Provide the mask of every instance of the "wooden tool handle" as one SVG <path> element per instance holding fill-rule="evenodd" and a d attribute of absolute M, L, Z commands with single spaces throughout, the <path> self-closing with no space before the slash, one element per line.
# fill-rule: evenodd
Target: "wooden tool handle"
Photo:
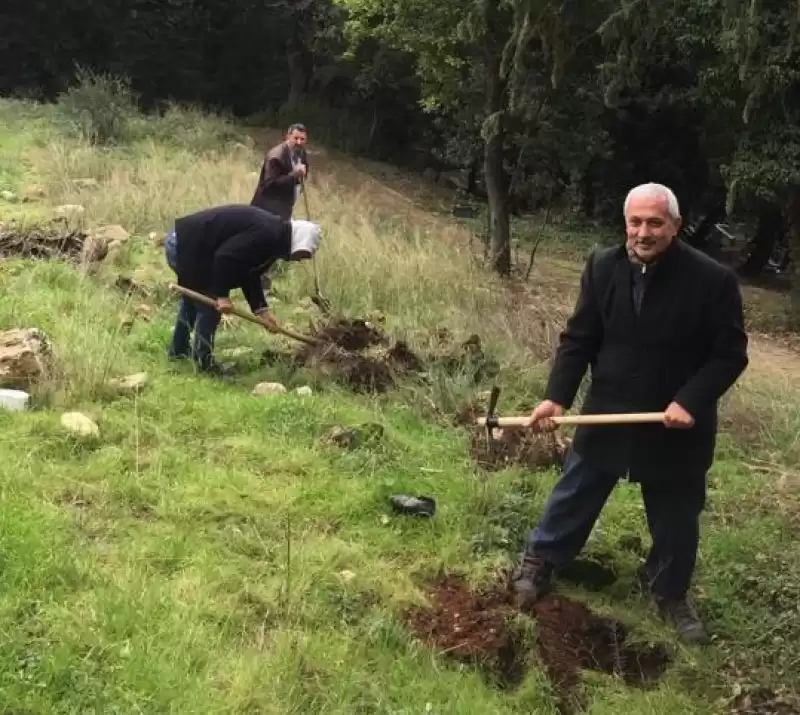
<path fill-rule="evenodd" d="M 275 327 L 268 326 L 265 322 L 257 316 L 242 310 L 234 306 L 231 313 L 241 318 L 266 328 L 272 332 L 280 333 L 286 336 L 310 345 L 317 345 L 318 341 L 314 339 L 279 326 Z M 207 296 L 176 284 L 171 284 L 170 289 L 211 307 L 216 308 L 216 301 Z"/>
<path fill-rule="evenodd" d="M 656 413 L 636 413 L 579 415 L 556 417 L 552 418 L 555 423 L 561 425 L 608 425 L 654 423 L 662 423 L 664 419 L 664 412 Z M 497 419 L 497 426 L 502 428 L 515 427 L 530 427 L 530 416 L 523 416 L 502 417 Z M 481 417 L 476 421 L 479 426 L 486 426 L 486 417 Z"/>

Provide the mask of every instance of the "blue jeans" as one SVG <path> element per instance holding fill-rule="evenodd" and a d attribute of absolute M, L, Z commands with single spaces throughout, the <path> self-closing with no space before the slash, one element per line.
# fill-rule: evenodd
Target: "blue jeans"
<path fill-rule="evenodd" d="M 221 316 L 217 310 L 182 296 L 179 311 L 173 332 L 172 340 L 168 353 L 170 358 L 175 359 L 192 357 L 200 370 L 204 371 L 212 369 L 214 365 L 213 354 L 214 338 Z M 177 238 L 173 228 L 167 235 L 165 243 L 165 254 L 168 265 L 177 274 Z M 190 354 L 190 340 L 193 329 L 194 331 L 194 340 Z"/>
<path fill-rule="evenodd" d="M 705 505 L 706 489 L 705 474 L 698 478 L 681 480 L 679 484 L 641 484 L 642 492 L 652 543 L 652 547 L 645 563 L 645 570 L 655 596 L 666 599 L 682 599 L 687 595 L 695 566 L 699 540 L 699 517 Z M 557 567 L 565 565 L 579 554 L 588 539 L 598 517 L 618 480 L 617 476 L 601 472 L 587 463 L 572 449 L 565 462 L 562 475 L 546 503 L 541 520 L 528 536 L 527 549 Z"/>

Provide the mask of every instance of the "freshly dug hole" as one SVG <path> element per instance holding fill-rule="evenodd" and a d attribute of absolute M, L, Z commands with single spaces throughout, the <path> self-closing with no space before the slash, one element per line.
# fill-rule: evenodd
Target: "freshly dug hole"
<path fill-rule="evenodd" d="M 594 614 L 584 605 L 563 596 L 550 595 L 541 599 L 527 615 L 537 620 L 538 650 L 550 678 L 557 690 L 563 709 L 570 709 L 576 698 L 576 690 L 580 682 L 580 669 L 587 669 L 620 676 L 629 686 L 642 687 L 659 680 L 671 659 L 662 644 L 642 647 L 628 644 L 629 629 L 619 621 Z M 500 584 L 484 592 L 472 593 L 462 576 L 448 575 L 428 588 L 431 607 L 411 609 L 406 615 L 407 622 L 414 634 L 448 656 L 486 669 L 506 684 L 521 682 L 524 676 L 525 650 L 507 624 L 507 618 L 516 609 L 508 583 Z"/>

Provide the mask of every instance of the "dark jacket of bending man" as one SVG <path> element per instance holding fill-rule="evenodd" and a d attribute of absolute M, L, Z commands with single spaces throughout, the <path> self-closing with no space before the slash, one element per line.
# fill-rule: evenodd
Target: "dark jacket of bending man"
<path fill-rule="evenodd" d="M 557 428 L 550 418 L 563 415 L 573 404 L 585 373 L 592 370 L 583 413 L 665 412 L 664 424 L 578 426 L 560 479 L 549 498 L 539 524 L 530 532 L 524 553 L 512 580 L 522 606 L 549 590 L 553 571 L 567 564 L 582 550 L 600 513 L 618 480 L 626 476 L 640 484 L 653 546 L 638 575 L 651 592 L 662 616 L 670 620 L 686 643 L 708 643 L 706 630 L 688 596 L 699 544 L 699 518 L 706 502 L 706 476 L 714 458 L 720 398 L 731 388 L 749 364 L 741 294 L 736 273 L 677 239 L 681 221 L 678 203 L 672 191 L 659 184 L 646 184 L 631 190 L 624 207 L 627 237 L 625 245 L 596 251 L 585 266 L 576 307 L 563 332 L 542 403 L 532 412 L 531 427 L 545 432 Z"/>
<path fill-rule="evenodd" d="M 267 299 L 261 284 L 262 274 L 278 261 L 300 261 L 310 259 L 317 251 L 321 238 L 319 225 L 306 221 L 286 221 L 264 210 L 248 205 L 231 204 L 206 209 L 177 219 L 164 245 L 168 264 L 176 274 L 179 285 L 211 297 L 216 301 L 216 309 L 182 296 L 168 356 L 174 359 L 192 356 L 201 371 L 216 374 L 222 372 L 213 359 L 214 338 L 222 313 L 231 312 L 230 292 L 239 288 L 253 312 L 265 321 L 267 329 L 278 326 L 278 320 L 270 313 Z M 190 338 L 193 330 L 194 340 L 190 354 Z"/>

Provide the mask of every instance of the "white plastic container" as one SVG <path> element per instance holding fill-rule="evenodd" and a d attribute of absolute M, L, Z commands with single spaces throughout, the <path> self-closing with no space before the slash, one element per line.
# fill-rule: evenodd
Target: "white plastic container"
<path fill-rule="evenodd" d="M 28 404 L 30 397 L 29 393 L 20 390 L 8 389 L 0 389 L 0 407 L 12 411 L 23 411 L 27 409 Z"/>

